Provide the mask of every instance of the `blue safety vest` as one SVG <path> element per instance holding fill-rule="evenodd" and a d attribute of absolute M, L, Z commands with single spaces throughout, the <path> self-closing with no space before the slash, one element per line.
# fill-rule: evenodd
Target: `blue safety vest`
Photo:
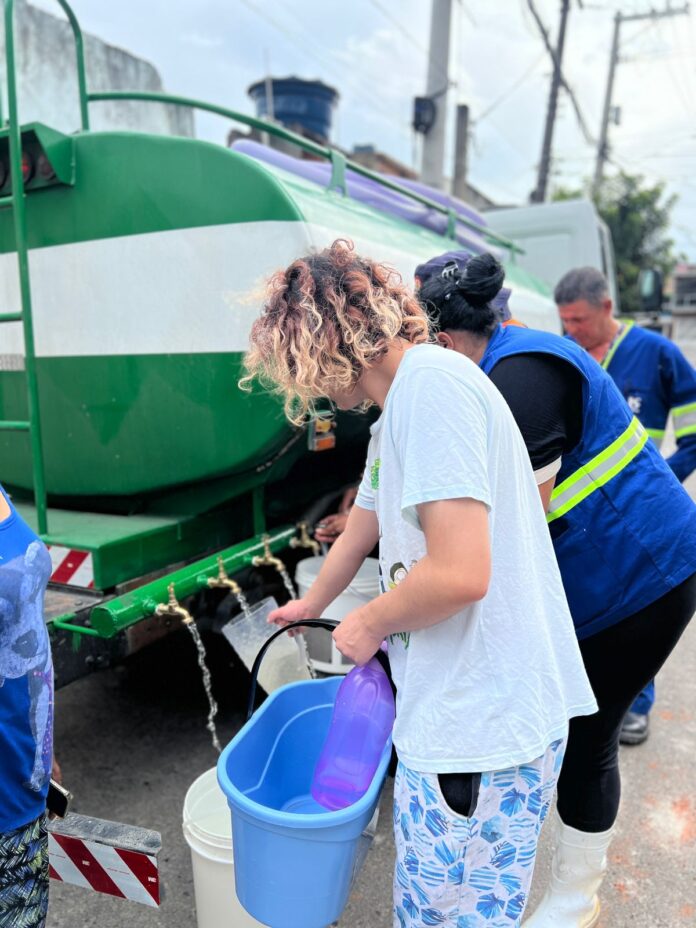
<path fill-rule="evenodd" d="M 674 343 L 658 334 L 635 325 L 633 321 L 625 321 L 623 329 L 617 337 L 602 363 L 602 367 L 609 373 L 634 413 L 644 426 L 658 448 L 664 438 L 666 422 L 671 412 L 678 449 L 668 460 L 668 464 L 682 482 L 696 467 L 696 371 Z"/>
<path fill-rule="evenodd" d="M 651 442 L 643 426 L 632 414 L 613 381 L 586 352 L 570 340 L 536 330 L 498 326 L 480 363 L 487 375 L 502 358 L 518 354 L 540 353 L 558 357 L 573 365 L 583 378 L 583 430 L 577 446 L 563 456 L 547 518 L 570 609 L 579 639 L 593 635 L 651 604 L 696 572 L 696 507 Z"/>

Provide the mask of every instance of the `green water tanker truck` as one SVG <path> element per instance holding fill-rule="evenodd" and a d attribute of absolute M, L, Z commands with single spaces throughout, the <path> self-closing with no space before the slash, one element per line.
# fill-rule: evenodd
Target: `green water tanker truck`
<path fill-rule="evenodd" d="M 13 0 L 5 0 L 9 120 L 0 134 L 0 477 L 25 519 L 38 530 L 50 549 L 54 569 L 47 604 L 59 685 L 122 656 L 158 636 L 178 620 L 172 602 L 200 603 L 212 586 L 221 586 L 217 601 L 229 592 L 228 579 L 257 566 L 256 584 L 273 573 L 273 555 L 296 557 L 312 540 L 296 525 L 321 513 L 359 472 L 368 432 L 364 416 L 340 416 L 332 450 L 316 452 L 333 441 L 313 425 L 295 430 L 285 422 L 279 403 L 259 390 L 242 394 L 236 384 L 265 278 L 298 256 L 342 237 L 354 240 L 357 250 L 395 265 L 409 281 L 417 263 L 456 246 L 461 229 L 504 254 L 517 317 L 549 329 L 558 324 L 547 288 L 515 266 L 515 246 L 457 210 L 345 161 L 341 153 L 255 119 L 213 105 L 159 94 L 87 91 L 80 29 L 67 3 L 59 0 L 75 31 L 82 129 L 68 136 L 42 124 L 21 125 L 17 107 L 12 28 Z M 302 155 L 330 165 L 325 185 L 229 148 L 194 139 L 89 129 L 89 107 L 103 100 L 123 98 L 195 106 L 294 142 Z M 347 171 L 445 219 L 441 234 L 365 203 L 350 195 Z"/>

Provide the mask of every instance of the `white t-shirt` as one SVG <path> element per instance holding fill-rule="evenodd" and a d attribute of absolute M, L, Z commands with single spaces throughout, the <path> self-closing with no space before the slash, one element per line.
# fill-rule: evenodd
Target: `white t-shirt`
<path fill-rule="evenodd" d="M 533 473 L 522 437 L 502 396 L 477 366 L 458 353 L 427 344 L 408 349 L 399 367 L 379 420 L 373 425 L 366 469 L 356 502 L 362 508 L 376 510 L 380 528 L 380 568 L 383 591 L 395 586 L 426 552 L 425 537 L 419 526 L 416 505 L 435 500 L 471 498 L 484 502 L 488 510 L 493 573 L 486 596 L 450 618 L 426 629 L 389 636 L 389 656 L 398 693 L 394 742 L 402 762 L 420 772 L 478 772 L 501 769 L 529 762 L 541 755 L 554 740 L 565 737 L 570 717 L 594 713 L 597 707 L 584 668 Z"/>

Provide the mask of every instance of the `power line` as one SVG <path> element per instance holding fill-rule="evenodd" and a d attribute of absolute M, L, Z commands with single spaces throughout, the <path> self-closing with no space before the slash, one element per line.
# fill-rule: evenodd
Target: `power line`
<path fill-rule="evenodd" d="M 609 158 L 608 132 L 616 68 L 619 61 L 620 37 L 622 23 L 650 20 L 656 22 L 660 19 L 688 13 L 688 6 L 677 9 L 671 7 L 668 0 L 668 5 L 664 10 L 658 11 L 654 9 L 644 13 L 623 14 L 620 10 L 615 13 L 613 34 L 599 142 L 597 146 L 597 155 L 593 183 L 593 191 L 597 193 L 603 177 L 604 164 Z"/>
<path fill-rule="evenodd" d="M 327 61 L 304 36 L 288 29 L 265 10 L 261 10 L 250 0 L 240 0 L 245 6 L 283 35 L 296 48 L 299 41 L 309 50 L 309 54 L 324 68 L 332 72 L 342 84 L 352 85 L 355 93 L 362 98 L 367 105 L 377 113 L 383 121 L 391 123 L 405 137 L 410 138 L 410 133 L 401 122 L 394 119 L 393 112 L 378 104 L 374 94 L 365 89 L 358 87 L 354 79 L 346 79 L 344 74 L 339 74 L 331 61 Z"/>
<path fill-rule="evenodd" d="M 688 116 L 692 121 L 694 118 L 694 98 L 693 87 L 688 78 L 683 85 L 679 83 L 680 91 L 683 91 L 685 104 L 688 111 Z M 671 21 L 670 24 L 673 40 L 671 43 L 672 49 L 676 48 L 681 53 L 682 46 L 681 41 L 681 32 L 677 29 L 675 21 Z M 678 56 L 672 55 L 667 56 L 667 65 L 671 78 L 674 83 L 676 79 L 672 66 L 672 59 Z M 684 69 L 685 75 L 691 76 L 691 67 Z M 693 61 L 693 55 L 690 60 Z"/>
<path fill-rule="evenodd" d="M 431 56 L 427 47 L 408 30 L 402 24 L 380 0 L 368 0 L 388 21 L 393 24 L 409 42 L 423 54 L 429 64 Z M 434 66 L 438 69 L 443 79 L 448 81 L 448 85 L 456 86 L 457 81 L 452 81 L 448 79 L 447 70 L 438 62 L 433 62 Z"/>
<path fill-rule="evenodd" d="M 339 72 L 334 63 L 334 58 L 324 56 L 323 50 L 303 33 L 294 32 L 307 47 L 312 50 L 313 57 L 326 68 L 333 71 L 341 85 L 352 86 L 356 94 L 362 98 L 375 112 L 379 112 L 383 120 L 391 123 L 405 137 L 410 137 L 410 133 L 406 130 L 401 122 L 394 119 L 394 111 L 386 104 L 381 104 L 379 96 L 375 96 L 373 86 L 359 81 L 359 72 L 351 71 L 351 76 L 347 78 L 343 72 Z M 289 5 L 288 0 L 280 0 L 281 5 L 286 9 L 292 18 L 296 20 L 296 11 Z M 292 39 L 292 34 L 285 28 L 284 33 Z M 269 17 L 259 10 L 259 15 L 267 19 Z M 241 0 L 248 5 L 249 0 Z"/>
<path fill-rule="evenodd" d="M 559 91 L 561 86 L 561 66 L 565 42 L 565 38 L 570 9 L 570 0 L 561 0 L 561 10 L 557 41 L 557 45 L 552 54 L 554 66 L 550 86 L 540 159 L 539 160 L 536 185 L 530 195 L 530 203 L 543 203 L 546 198 L 549 174 L 550 174 L 552 144 L 557 112 Z M 529 0 L 530 8 L 534 10 L 532 0 Z"/>
<path fill-rule="evenodd" d="M 426 61 L 430 56 L 428 48 L 408 30 L 404 27 L 401 21 L 391 13 L 391 11 L 387 8 L 378 0 L 370 0 L 370 2 L 389 22 L 393 24 L 404 37 L 415 47 L 424 54 Z"/>
<path fill-rule="evenodd" d="M 686 89 L 678 79 L 673 70 L 670 58 L 667 56 L 666 61 L 668 74 L 672 83 L 676 90 L 684 109 L 685 114 L 690 121 L 694 119 L 693 99 L 689 100 L 686 93 Z M 661 26 L 658 22 L 657 26 L 660 36 L 663 36 Z"/>
<path fill-rule="evenodd" d="M 463 0 L 458 0 L 458 5 L 463 12 L 466 17 L 474 27 L 478 27 L 478 23 L 477 21 Z"/>
<path fill-rule="evenodd" d="M 534 18 L 547 50 L 553 62 L 554 66 L 559 71 L 560 84 L 569 96 L 579 125 L 587 143 L 591 145 L 595 145 L 595 141 L 590 133 L 573 90 L 568 83 L 557 60 L 556 52 L 551 43 L 546 29 L 536 8 L 533 0 L 527 0 L 528 7 Z"/>
<path fill-rule="evenodd" d="M 504 91 L 479 115 L 475 121 L 478 124 L 487 117 L 501 104 L 517 90 L 532 74 L 546 55 L 543 51 L 529 66 L 517 80 Z"/>

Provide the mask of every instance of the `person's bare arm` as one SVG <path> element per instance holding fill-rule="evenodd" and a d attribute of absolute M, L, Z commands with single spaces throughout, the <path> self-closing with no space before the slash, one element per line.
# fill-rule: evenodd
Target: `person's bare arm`
<path fill-rule="evenodd" d="M 541 498 L 544 513 L 548 512 L 550 505 L 551 496 L 554 488 L 556 477 L 554 476 L 538 486 L 539 493 Z"/>
<path fill-rule="evenodd" d="M 329 544 L 333 543 L 340 534 L 345 530 L 349 513 L 355 502 L 359 488 L 359 484 L 348 488 L 344 493 L 337 513 L 327 516 L 318 523 L 315 528 L 315 537 L 318 541 Z"/>
<path fill-rule="evenodd" d="M 413 631 L 434 625 L 450 617 L 468 605 L 482 599 L 487 593 L 491 570 L 490 549 L 487 508 L 482 502 L 469 498 L 423 503 L 416 508 L 425 537 L 427 554 L 413 566 L 399 586 L 347 615 L 333 634 L 336 645 L 344 655 L 358 664 L 364 664 L 375 652 L 384 638 L 392 633 Z"/>
<path fill-rule="evenodd" d="M 323 611 L 348 585 L 365 559 L 377 543 L 379 536 L 378 520 L 375 512 L 354 505 L 349 513 L 346 528 L 333 545 L 329 552 L 317 578 L 303 599 L 292 601 L 269 614 L 269 621 L 281 626 L 304 619 L 320 617 Z"/>
<path fill-rule="evenodd" d="M 331 544 L 344 532 L 347 524 L 348 513 L 339 512 L 325 517 L 315 526 L 314 537 L 320 542 Z"/>

